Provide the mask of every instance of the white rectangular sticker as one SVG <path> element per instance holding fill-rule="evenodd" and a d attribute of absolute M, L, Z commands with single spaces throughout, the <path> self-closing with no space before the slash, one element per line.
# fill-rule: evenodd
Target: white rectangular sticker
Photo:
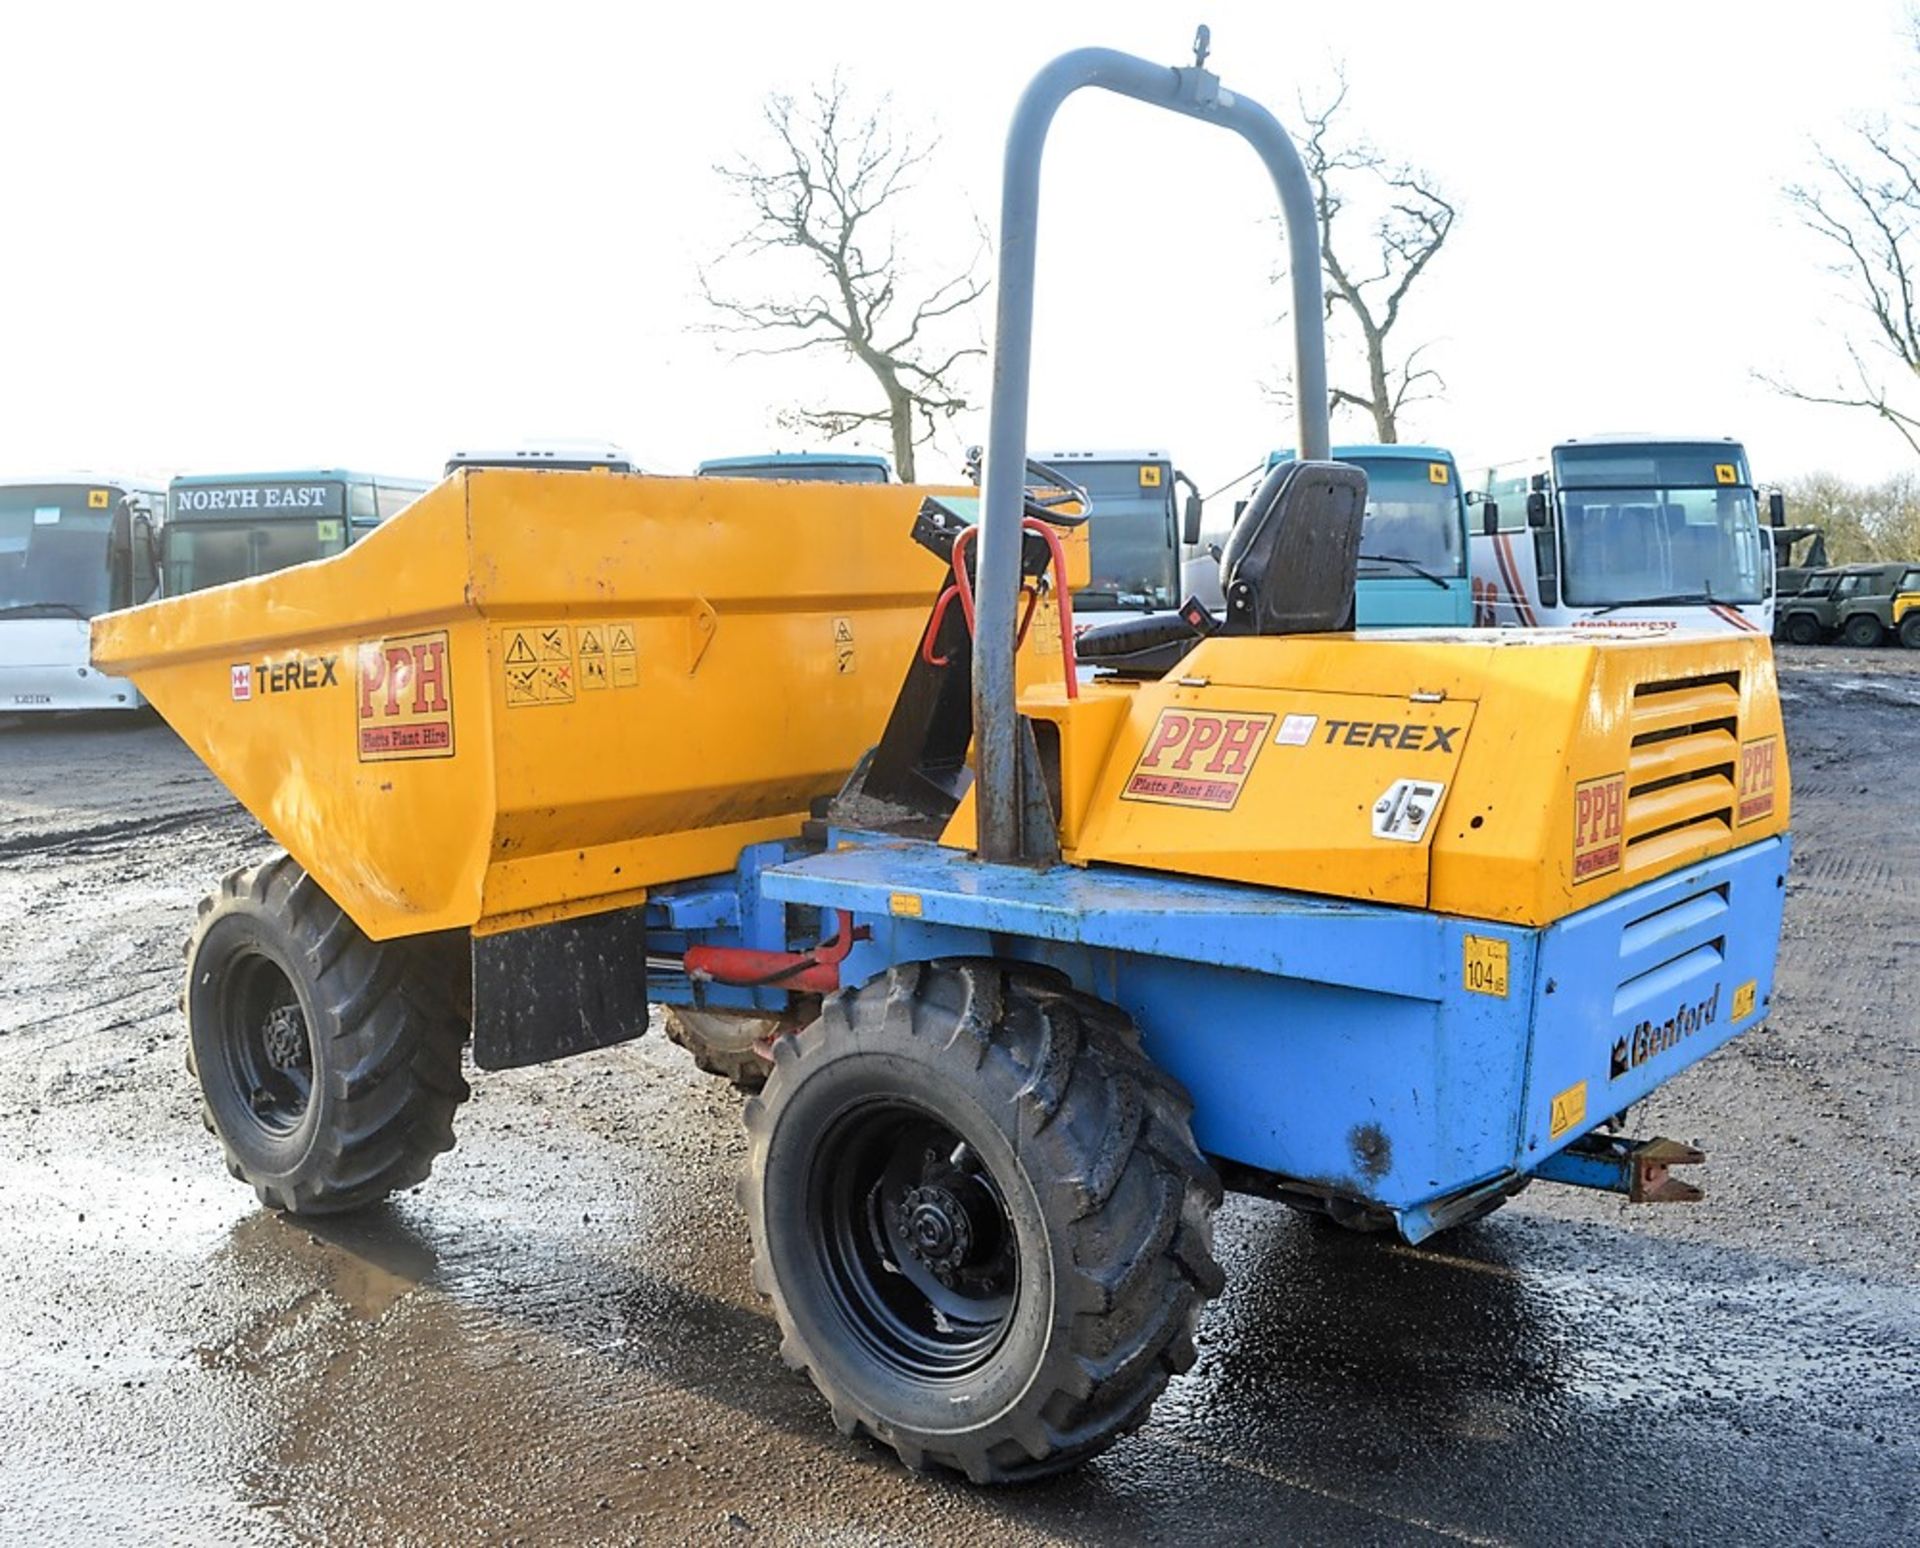
<path fill-rule="evenodd" d="M 60 506 L 51 506 L 35 507 L 33 521 L 36 526 L 54 525 L 59 522 L 61 514 Z"/>
<path fill-rule="evenodd" d="M 1275 745 L 1290 746 L 1307 746 L 1318 723 L 1318 716 L 1302 714 L 1288 714 L 1282 721 L 1274 739 Z"/>

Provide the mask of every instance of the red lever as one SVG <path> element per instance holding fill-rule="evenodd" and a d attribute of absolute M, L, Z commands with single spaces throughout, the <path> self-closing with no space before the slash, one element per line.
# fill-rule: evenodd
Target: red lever
<path fill-rule="evenodd" d="M 927 664 L 944 668 L 949 658 L 934 655 L 934 644 L 950 603 L 958 597 L 970 636 L 975 632 L 975 609 L 971 581 L 965 566 L 965 551 L 979 529 L 969 526 L 955 538 L 951 560 L 954 577 L 937 599 L 921 644 L 921 657 Z M 1023 530 L 1037 532 L 1048 545 L 1060 612 L 1063 663 L 1067 697 L 1078 699 L 1077 656 L 1074 644 L 1071 595 L 1066 583 L 1066 565 L 1063 546 L 1051 526 L 1029 516 L 1023 519 Z M 1022 587 L 1028 601 L 1016 633 L 1016 650 L 1024 643 L 1040 597 L 1039 587 Z"/>

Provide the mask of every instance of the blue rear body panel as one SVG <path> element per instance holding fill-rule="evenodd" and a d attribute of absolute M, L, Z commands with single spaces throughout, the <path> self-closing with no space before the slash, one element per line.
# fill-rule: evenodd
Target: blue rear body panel
<path fill-rule="evenodd" d="M 1193 1094 L 1195 1136 L 1207 1152 L 1312 1190 L 1391 1208 L 1410 1238 L 1427 1234 L 1434 1206 L 1532 1171 L 1545 1159 L 1760 1020 L 1768 1009 L 1789 845 L 1773 838 L 1643 885 L 1540 930 L 1121 869 L 992 867 L 933 844 L 840 834 L 841 849 L 753 867 L 751 884 L 715 883 L 762 925 L 687 936 L 767 946 L 768 903 L 788 905 L 800 941 L 821 939 L 825 911 L 845 910 L 873 932 L 845 961 L 842 982 L 859 984 L 900 962 L 984 955 L 1050 965 L 1135 1017 L 1149 1053 Z M 1509 991 L 1502 997 L 1468 990 L 1463 965 L 1467 935 L 1506 943 Z M 649 993 L 668 1002 L 692 997 L 685 979 L 657 979 Z"/>

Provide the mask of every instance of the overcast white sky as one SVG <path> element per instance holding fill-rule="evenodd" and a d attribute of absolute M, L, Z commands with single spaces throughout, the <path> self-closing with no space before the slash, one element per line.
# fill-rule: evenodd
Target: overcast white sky
<path fill-rule="evenodd" d="M 731 362 L 705 333 L 694 273 L 739 227 L 710 166 L 754 143 L 762 97 L 843 73 L 945 135 L 941 198 L 926 207 L 928 263 L 965 248 L 964 206 L 996 214 L 999 152 L 1012 103 L 1036 67 L 1064 48 L 1095 42 L 1184 63 L 1195 21 L 1213 25 L 1214 69 L 1291 123 L 1296 91 L 1347 60 L 1355 121 L 1384 147 L 1440 172 L 1462 219 L 1405 324 L 1408 340 L 1430 338 L 1449 391 L 1404 427 L 1473 459 L 1521 454 L 1564 435 L 1643 428 L 1742 436 L 1763 480 L 1821 467 L 1865 477 L 1903 465 L 1897 440 L 1865 418 L 1787 403 L 1751 378 L 1760 368 L 1823 383 L 1837 373 L 1839 301 L 1778 191 L 1807 168 L 1812 138 L 1907 100 L 1909 54 L 1894 0 L 1826 0 L 1816 9 L 1729 3 L 1283 5 L 1206 3 L 615 5 L 89 5 L 10 5 L 0 21 L 0 474 L 73 466 L 165 472 L 322 464 L 433 474 L 451 447 L 557 436 L 610 436 L 664 472 L 712 455 L 798 444 L 774 428 L 777 409 L 798 397 L 860 393 L 852 364 Z M 1165 446 L 1209 489 L 1292 436 L 1287 417 L 1258 388 L 1285 375 L 1271 192 L 1253 156 L 1228 136 L 1119 100 L 1083 94 L 1064 109 L 1051 143 L 1043 208 L 1032 443 Z M 980 415 L 921 469 L 942 475 Z"/>

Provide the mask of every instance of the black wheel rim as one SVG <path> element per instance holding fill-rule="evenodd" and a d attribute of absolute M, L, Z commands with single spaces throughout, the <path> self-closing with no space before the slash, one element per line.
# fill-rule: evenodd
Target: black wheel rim
<path fill-rule="evenodd" d="M 227 1074 L 241 1104 L 262 1131 L 277 1138 L 294 1133 L 304 1121 L 312 1095 L 312 1045 L 304 1011 L 291 980 L 277 962 L 258 952 L 247 952 L 233 961 L 228 970 L 228 982 L 220 998 L 219 1024 Z"/>
<path fill-rule="evenodd" d="M 831 1299 L 861 1348 L 899 1377 L 922 1384 L 959 1380 L 984 1367 L 1005 1340 L 1019 1292 L 1018 1244 L 1001 1188 L 971 1145 L 942 1120 L 911 1104 L 876 1099 L 840 1117 L 816 1153 L 808 1195 L 808 1226 Z"/>

